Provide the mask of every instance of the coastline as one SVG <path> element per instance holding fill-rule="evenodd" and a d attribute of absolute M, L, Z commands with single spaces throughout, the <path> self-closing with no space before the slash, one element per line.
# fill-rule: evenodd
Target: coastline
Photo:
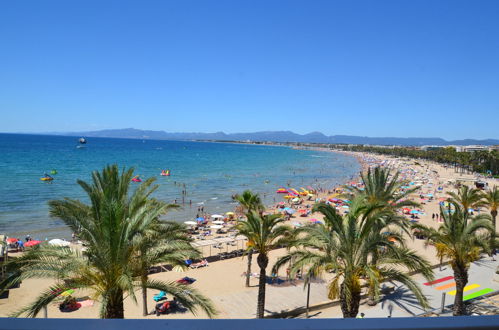
<path fill-rule="evenodd" d="M 190 269 L 184 273 L 178 273 L 173 271 L 159 272 L 151 275 L 151 279 L 169 280 L 173 281 L 184 276 L 194 277 L 198 280 L 192 285 L 211 298 L 220 312 L 217 318 L 253 318 L 255 310 L 258 279 L 251 277 L 251 287 L 245 288 L 243 274 L 247 267 L 247 260 L 244 256 L 210 262 L 209 267 Z M 424 193 L 436 191 L 435 198 L 431 201 L 426 197 L 423 202 L 419 221 L 426 225 L 435 227 L 440 224 L 432 219 L 431 214 L 438 212 L 438 197 L 444 197 L 446 192 L 454 190 L 452 183 L 448 183 L 448 179 L 456 178 L 462 175 L 439 165 L 426 162 L 418 162 L 422 165 L 415 165 L 415 161 L 397 159 L 362 153 L 357 155 L 359 161 L 363 162 L 364 167 L 377 163 L 389 166 L 401 172 L 406 178 L 415 180 L 420 179 L 424 182 L 423 189 Z M 304 303 L 303 282 L 297 281 L 292 285 L 269 285 L 267 289 L 267 309 L 271 311 L 278 311 L 302 307 Z M 25 280 L 20 288 L 12 290 L 8 299 L 0 301 L 0 316 L 6 316 L 16 308 L 30 302 L 33 296 L 38 292 L 52 283 L 51 280 Z M 72 313 L 60 313 L 53 303 L 49 308 L 49 317 L 66 318 L 96 318 L 98 314 L 98 303 L 91 307 L 82 308 Z M 311 304 L 318 304 L 328 300 L 326 283 L 331 279 L 331 274 L 325 274 L 318 283 L 312 283 Z M 427 246 L 423 240 L 414 239 L 408 241 L 408 247 L 412 248 L 428 259 L 431 264 L 439 264 L 433 247 Z M 141 303 L 136 304 L 128 298 L 125 301 L 126 318 L 144 318 L 141 313 Z M 315 218 L 320 221 L 320 214 L 311 214 L 306 217 L 300 217 L 296 214 L 287 222 L 291 225 L 309 223 L 311 218 Z M 338 306 L 334 307 L 323 307 L 320 317 L 341 317 L 341 311 Z M 166 318 L 174 318 L 205 319 L 205 315 L 180 314 L 165 315 Z M 361 307 L 368 317 L 376 317 L 380 312 L 379 307 L 368 307 Z M 284 248 L 270 252 L 270 264 L 286 252 Z M 402 307 L 395 307 L 394 316 L 410 316 Z M 241 248 L 241 242 L 239 246 L 223 245 L 219 252 Z M 481 283 L 493 288 L 499 289 L 499 283 Z M 299 208 L 306 208 L 307 204 L 311 205 L 315 201 L 305 201 Z M 158 292 L 151 290 L 147 294 L 151 296 Z M 326 198 L 329 193 L 325 192 L 319 198 Z M 421 201 L 417 194 L 411 197 Z M 156 318 L 156 316 L 149 315 L 145 318 Z M 284 278 L 285 274 L 281 272 L 279 276 Z M 432 290 L 428 288 L 429 294 L 434 294 Z M 434 300 L 437 305 L 440 300 Z M 436 188 L 442 186 L 441 191 Z M 206 253 L 207 249 L 203 248 Z"/>

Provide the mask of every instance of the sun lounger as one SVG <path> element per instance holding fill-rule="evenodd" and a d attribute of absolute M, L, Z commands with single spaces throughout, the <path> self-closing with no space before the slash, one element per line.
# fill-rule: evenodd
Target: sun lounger
<path fill-rule="evenodd" d="M 205 259 L 201 261 L 200 262 L 191 264 L 190 267 L 190 268 L 195 269 L 202 267 L 207 267 L 209 265 L 207 260 Z"/>
<path fill-rule="evenodd" d="M 152 298 L 157 302 L 161 300 L 166 299 L 166 293 L 167 292 L 161 291 Z"/>

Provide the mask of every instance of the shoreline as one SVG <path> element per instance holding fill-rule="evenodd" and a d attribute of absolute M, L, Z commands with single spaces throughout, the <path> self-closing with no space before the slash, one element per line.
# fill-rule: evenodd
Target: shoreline
<path fill-rule="evenodd" d="M 50 228 L 16 231 L 9 232 L 4 230 L 0 233 L 13 237 L 23 238 L 27 235 L 42 241 L 58 238 L 70 240 L 71 236 L 71 231 L 63 224 Z M 206 205 L 206 201 L 193 201 L 191 205 L 179 203 L 182 209 L 190 209 L 189 213 L 195 213 L 196 208 L 203 206 L 206 210 L 205 214 L 213 214 L 231 212 L 237 207 L 236 203 L 229 202 L 230 198 L 230 193 L 226 196 L 222 197 L 217 197 L 218 200 L 227 200 L 214 205 Z M 271 209 L 276 202 L 280 201 L 279 195 L 275 193 L 276 186 L 268 192 L 257 192 L 265 199 L 271 199 L 263 202 L 267 209 Z M 340 186 L 353 178 L 358 177 L 358 171 L 350 175 L 345 173 L 342 178 L 336 179 L 331 173 L 327 179 L 337 181 L 334 183 L 328 183 L 331 185 L 330 190 L 334 190 L 338 186 Z M 270 146 L 292 149 L 308 150 L 319 152 L 332 152 L 332 150 L 325 148 L 318 148 L 314 149 L 306 148 L 293 148 L 293 146 L 281 145 L 277 144 L 273 145 L 265 145 L 245 143 L 230 142 L 230 144 L 263 146 L 261 147 Z M 175 214 L 173 210 L 172 213 L 167 214 L 163 219 L 169 221 L 173 221 L 181 223 L 192 219 Z M 291 185 L 298 189 L 298 185 L 307 186 L 317 186 L 313 188 L 327 189 L 320 183 L 311 180 L 306 183 L 299 183 L 295 182 Z M 346 155 L 356 160 L 362 171 L 363 165 L 359 158 L 347 153 L 333 151 L 334 153 Z M 50 219 L 50 215 L 46 214 L 46 221 L 60 221 Z M 166 184 L 171 184 L 171 182 L 163 183 L 158 180 L 157 183 L 161 185 Z M 306 172 L 315 176 L 315 172 Z M 189 191 L 190 195 L 196 188 L 192 188 L 193 190 Z M 286 187 L 284 181 L 281 186 Z M 193 141 L 196 142 L 207 142 L 209 141 Z M 223 142 L 208 142 L 210 143 L 221 143 Z M 177 183 L 181 186 L 181 181 Z M 223 211 L 218 209 L 222 207 Z M 260 186 L 264 186 L 263 182 Z M 242 193 L 243 189 L 238 193 Z"/>

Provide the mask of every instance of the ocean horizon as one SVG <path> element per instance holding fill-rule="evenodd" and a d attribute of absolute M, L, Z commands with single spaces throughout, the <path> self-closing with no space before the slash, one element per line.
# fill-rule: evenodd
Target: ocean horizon
<path fill-rule="evenodd" d="M 70 237 L 71 233 L 60 219 L 49 218 L 47 201 L 54 199 L 60 199 L 66 197 L 88 201 L 77 180 L 91 181 L 91 171 L 100 170 L 107 164 L 116 164 L 122 168 L 133 167 L 142 180 L 154 176 L 159 187 L 153 196 L 170 203 L 177 203 L 182 207 L 165 215 L 164 219 L 181 222 L 194 219 L 200 206 L 209 214 L 223 213 L 234 210 L 237 205 L 232 199 L 233 195 L 249 189 L 260 194 L 267 207 L 284 199 L 274 192 L 280 187 L 290 187 L 297 188 L 310 186 L 317 188 L 329 189 L 343 183 L 360 171 L 360 165 L 354 157 L 337 153 L 314 150 L 304 150 L 281 146 L 257 145 L 230 143 L 104 138 L 91 138 L 82 146 L 74 136 L 61 136 L 0 133 L 0 178 L 3 183 L 0 188 L 0 233 L 11 235 L 30 235 L 38 239 Z M 52 182 L 44 182 L 39 179 L 52 171 L 57 171 Z M 171 176 L 160 176 L 161 170 L 170 170 Z"/>

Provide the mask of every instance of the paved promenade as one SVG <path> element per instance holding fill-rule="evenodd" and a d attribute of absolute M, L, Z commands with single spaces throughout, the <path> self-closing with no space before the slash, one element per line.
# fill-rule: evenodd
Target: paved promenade
<path fill-rule="evenodd" d="M 366 318 L 375 317 L 408 317 L 417 315 L 425 312 L 418 303 L 413 294 L 410 293 L 405 286 L 397 285 L 394 292 L 384 297 L 378 305 L 371 307 L 364 303 L 360 306 L 360 311 L 364 313 Z M 499 275 L 495 275 L 495 271 L 499 264 L 499 260 L 491 261 L 491 257 L 486 257 L 470 265 L 469 278 L 467 288 L 469 289 L 464 294 L 465 297 L 483 290 L 490 289 L 493 291 L 499 290 Z M 446 292 L 445 304 L 449 305 L 453 304 L 454 300 L 453 290 L 455 290 L 453 278 L 431 285 L 424 285 L 425 281 L 421 275 L 414 276 L 423 289 L 423 293 L 429 298 L 430 309 L 436 308 L 440 308 L 442 300 L 442 293 Z M 341 317 L 341 311 L 339 307 L 333 307 L 310 313 L 315 318 Z M 453 276 L 452 269 L 448 266 L 444 266 L 441 271 L 437 268 L 435 271 L 435 279 L 444 279 Z"/>

